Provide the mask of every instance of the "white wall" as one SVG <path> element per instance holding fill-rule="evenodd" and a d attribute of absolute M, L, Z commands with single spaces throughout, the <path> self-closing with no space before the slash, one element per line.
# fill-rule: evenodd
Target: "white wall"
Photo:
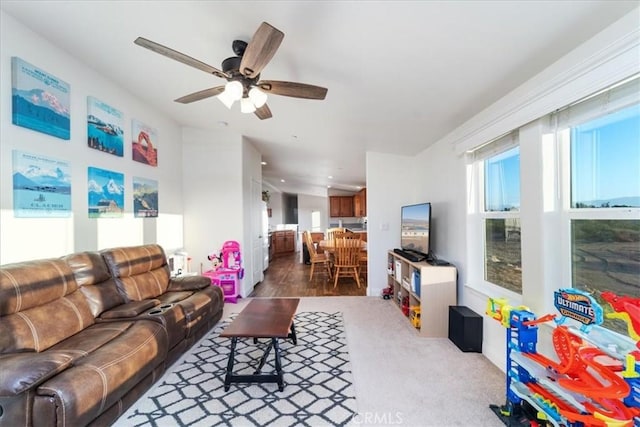
<path fill-rule="evenodd" d="M 367 295 L 372 296 L 380 296 L 383 289 L 387 287 L 387 251 L 400 246 L 400 210 L 401 206 L 415 202 L 414 187 L 406 185 L 407 179 L 413 178 L 407 173 L 414 170 L 415 159 L 410 157 L 371 152 L 367 152 L 366 157 L 367 192 L 367 204 L 368 224 L 367 228 L 368 270 L 367 278 L 368 282 Z"/>
<path fill-rule="evenodd" d="M 311 215 L 313 211 L 320 211 L 320 230 L 324 231 L 328 226 L 327 220 L 328 218 L 328 198 L 326 197 L 315 196 L 303 194 L 298 194 L 298 222 L 300 231 L 311 230 L 312 225 L 311 220 Z"/>
<path fill-rule="evenodd" d="M 174 142 L 180 140 L 180 128 L 175 122 L 134 97 L 80 61 L 55 46 L 0 10 L 0 82 L 3 94 L 0 104 L 0 264 L 40 258 L 60 256 L 77 251 L 101 249 L 107 247 L 158 242 L 168 249 L 182 247 L 182 177 L 180 145 Z M 67 141 L 14 125 L 11 119 L 11 56 L 16 56 L 68 83 L 70 87 L 71 119 L 71 139 Z M 68 218 L 13 218 L 12 153 L 14 149 L 66 161 L 70 164 L 72 177 L 72 216 Z M 88 148 L 87 143 L 87 95 L 95 97 L 124 112 L 124 157 L 119 157 Z M 125 177 L 125 214 L 123 219 L 88 219 L 87 170 L 89 165 L 122 173 Z M 156 128 L 158 133 L 158 168 L 132 161 L 131 146 L 131 121 L 132 117 Z M 133 218 L 132 176 L 157 180 L 159 188 L 159 218 Z"/>
<path fill-rule="evenodd" d="M 268 203 L 268 207 L 272 209 L 272 215 L 269 219 L 269 228 L 275 229 L 276 225 L 284 223 L 283 200 L 283 193 L 270 190 L 270 200 Z"/>
<path fill-rule="evenodd" d="M 458 303 L 466 305 L 478 313 L 484 313 L 487 297 L 495 296 L 475 284 L 482 282 L 482 277 L 470 276 L 467 246 L 474 243 L 467 229 L 466 209 L 467 187 L 464 151 L 494 139 L 511 130 L 529 123 L 521 132 L 521 158 L 529 158 L 529 163 L 521 164 L 521 188 L 539 189 L 522 195 L 523 267 L 531 271 L 523 272 L 523 290 L 522 301 L 513 301 L 513 305 L 524 304 L 536 309 L 547 307 L 552 297 L 550 283 L 543 283 L 550 274 L 542 268 L 541 255 L 550 244 L 549 239 L 554 232 L 545 228 L 545 218 L 540 212 L 543 198 L 540 182 L 531 177 L 541 167 L 542 150 L 540 142 L 541 128 L 537 118 L 608 86 L 640 71 L 640 46 L 639 13 L 635 10 L 491 106 L 487 108 L 413 159 L 413 170 L 419 171 L 415 181 L 420 183 L 414 193 L 398 180 L 411 163 L 396 156 L 373 153 L 367 153 L 367 177 L 370 251 L 369 272 L 370 293 L 377 295 L 386 277 L 384 250 L 397 246 L 399 242 L 399 208 L 408 201 L 429 201 L 433 203 L 434 250 L 438 256 L 454 263 L 458 269 Z M 483 353 L 495 364 L 505 370 L 505 331 L 497 322 L 484 316 Z M 389 223 L 389 231 L 384 232 L 380 230 L 384 223 Z"/>
<path fill-rule="evenodd" d="M 241 172 L 242 168 L 242 144 L 241 137 L 233 133 L 221 131 L 208 131 L 192 128 L 184 128 L 182 137 L 183 143 L 183 202 L 185 215 L 184 228 L 184 248 L 192 258 L 193 269 L 199 272 L 200 263 L 206 271 L 210 266 L 207 255 L 211 253 L 218 253 L 226 240 L 235 240 L 243 244 L 243 184 Z"/>
<path fill-rule="evenodd" d="M 219 252 L 225 241 L 232 240 L 240 242 L 245 274 L 241 284 L 240 294 L 247 297 L 253 288 L 253 263 L 251 229 L 251 214 L 260 216 L 260 212 L 253 213 L 251 206 L 253 180 L 258 181 L 257 196 L 259 202 L 262 185 L 260 155 L 253 145 L 237 134 L 227 131 L 216 131 L 191 128 L 183 128 L 184 208 L 185 213 L 184 230 L 185 249 L 192 258 L 193 270 L 200 272 L 200 264 L 205 271 L 211 267 L 206 255 Z"/>
<path fill-rule="evenodd" d="M 242 167 L 241 171 L 243 182 L 243 198 L 242 202 L 243 222 L 243 239 L 241 243 L 241 248 L 245 273 L 242 283 L 241 295 L 248 296 L 253 289 L 255 284 L 263 280 L 263 244 L 260 236 L 262 235 L 261 224 L 262 217 L 261 206 L 262 177 L 261 154 L 248 139 L 242 137 Z"/>

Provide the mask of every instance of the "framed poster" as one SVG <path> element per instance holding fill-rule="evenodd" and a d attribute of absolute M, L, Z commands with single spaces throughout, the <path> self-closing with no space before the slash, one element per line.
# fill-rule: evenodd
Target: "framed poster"
<path fill-rule="evenodd" d="M 66 140 L 70 140 L 70 88 L 69 84 L 24 61 L 17 57 L 12 57 L 12 123 L 16 125 L 54 136 Z"/>
<path fill-rule="evenodd" d="M 151 166 L 157 166 L 157 133 L 155 129 L 140 122 L 134 119 L 132 121 L 132 159 L 135 161 L 147 164 Z"/>
<path fill-rule="evenodd" d="M 123 113 L 101 101 L 93 97 L 89 96 L 87 99 L 87 123 L 88 127 L 87 136 L 88 147 L 121 157 L 123 157 Z"/>
<path fill-rule="evenodd" d="M 124 174 L 116 172 L 93 167 L 88 167 L 88 210 L 89 218 L 114 218 L 123 217 L 124 207 Z"/>
<path fill-rule="evenodd" d="M 13 200 L 15 217 L 71 217 L 71 184 L 70 165 L 65 161 L 40 155 L 13 150 Z"/>
<path fill-rule="evenodd" d="M 158 181 L 137 177 L 133 177 L 133 195 L 134 217 L 158 217 Z"/>

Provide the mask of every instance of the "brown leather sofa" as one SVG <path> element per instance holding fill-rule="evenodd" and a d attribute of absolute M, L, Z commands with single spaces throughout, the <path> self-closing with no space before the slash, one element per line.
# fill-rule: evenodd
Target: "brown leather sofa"
<path fill-rule="evenodd" d="M 179 356 L 215 325 L 221 317 L 224 302 L 221 288 L 211 285 L 209 278 L 198 276 L 171 278 L 164 251 L 157 244 L 72 254 L 58 259 L 46 259 L 0 266 L 0 426 L 64 426 L 109 425 L 139 398 Z"/>

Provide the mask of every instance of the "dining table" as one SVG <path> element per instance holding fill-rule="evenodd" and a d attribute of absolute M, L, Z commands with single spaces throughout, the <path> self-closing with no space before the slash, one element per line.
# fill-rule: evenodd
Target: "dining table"
<path fill-rule="evenodd" d="M 318 248 L 325 251 L 330 252 L 330 253 L 335 251 L 335 244 L 336 240 L 329 240 L 323 239 L 318 242 Z M 359 240 L 361 246 L 361 250 L 363 251 L 367 251 L 367 242 L 363 240 Z"/>

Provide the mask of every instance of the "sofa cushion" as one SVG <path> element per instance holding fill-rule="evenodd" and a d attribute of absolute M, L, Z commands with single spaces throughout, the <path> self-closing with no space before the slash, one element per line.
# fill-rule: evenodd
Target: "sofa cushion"
<path fill-rule="evenodd" d="M 119 292 L 129 301 L 137 301 L 156 298 L 164 293 L 168 286 L 170 278 L 170 272 L 163 249 L 158 245 L 143 245 L 145 246 L 127 247 L 103 250 L 101 253 L 112 275 L 115 279 Z"/>
<path fill-rule="evenodd" d="M 38 395 L 51 397 L 50 404 L 56 407 L 58 425 L 68 426 L 87 425 L 105 410 L 117 402 L 150 373 L 164 364 L 167 353 L 167 339 L 161 323 L 145 320 L 132 321 L 114 322 L 95 325 L 102 327 L 115 327 L 118 323 L 122 327 L 121 333 L 85 357 L 75 361 L 73 365 L 42 384 L 37 389 Z M 41 398 L 39 405 L 44 404 Z"/>
<path fill-rule="evenodd" d="M 105 320 L 130 318 L 138 316 L 151 308 L 160 304 L 160 301 L 156 299 L 148 300 L 134 301 L 120 305 L 112 309 L 102 313 L 101 319 Z"/>
<path fill-rule="evenodd" d="M 195 275 L 197 276 L 186 276 L 171 278 L 169 284 L 167 291 L 182 291 L 197 290 L 205 288 L 211 285 L 211 279 L 207 277 L 203 276 Z"/>
<path fill-rule="evenodd" d="M 0 316 L 16 313 L 34 307 L 39 306 L 63 297 L 77 290 L 78 286 L 70 269 L 66 263 L 59 259 L 48 259 L 4 265 L 0 271 Z"/>
<path fill-rule="evenodd" d="M 81 252 L 68 255 L 62 258 L 70 267 L 77 283 L 80 287 L 80 289 L 87 299 L 92 313 L 94 317 L 98 317 L 101 313 L 125 302 L 123 296 L 119 293 L 114 280 L 111 275 L 103 258 L 99 252 Z"/>
<path fill-rule="evenodd" d="M 0 317 L 0 353 L 5 353 L 25 351 L 43 351 L 52 346 L 94 324 L 94 319 L 86 300 L 80 290 L 76 291 L 66 296 L 45 304 L 6 316 Z"/>
<path fill-rule="evenodd" d="M 15 396 L 45 381 L 66 368 L 71 365 L 72 357 L 64 354 L 52 352 L 46 352 L 44 353 L 18 353 L 14 354 L 0 355 L 0 386 L 0 396 Z"/>
<path fill-rule="evenodd" d="M 74 362 L 96 351 L 107 343 L 123 334 L 126 330 L 130 328 L 130 322 L 125 321 L 119 322 L 97 323 L 50 348 L 48 351 L 53 351 L 68 355 L 73 357 Z"/>
<path fill-rule="evenodd" d="M 49 259 L 5 265 L 0 271 L 0 353 L 27 351 L 42 351 L 93 324 L 94 318 L 84 297 L 79 290 L 73 274 L 67 264 L 62 259 Z"/>
<path fill-rule="evenodd" d="M 174 292 L 166 292 L 158 298 L 162 304 L 174 304 L 184 300 L 195 293 L 192 291 L 178 291 Z"/>

